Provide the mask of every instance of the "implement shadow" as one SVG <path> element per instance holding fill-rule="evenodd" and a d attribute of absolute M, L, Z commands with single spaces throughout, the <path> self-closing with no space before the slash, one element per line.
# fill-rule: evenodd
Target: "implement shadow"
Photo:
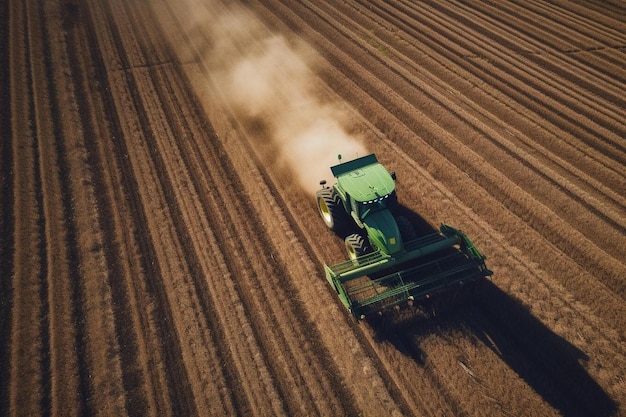
<path fill-rule="evenodd" d="M 617 413 L 617 405 L 587 372 L 583 365 L 588 360 L 588 356 L 565 339 L 556 334 L 530 313 L 524 305 L 500 289 L 489 280 L 483 279 L 469 291 L 464 291 L 460 297 L 446 294 L 435 298 L 431 302 L 412 312 L 394 313 L 368 319 L 379 341 L 390 343 L 421 366 L 426 365 L 427 357 L 419 347 L 419 341 L 431 334 L 442 332 L 448 334 L 453 330 L 463 333 L 485 345 L 497 355 L 547 402 L 565 416 L 585 416 L 608 417 Z M 413 225 L 418 235 L 424 235 L 437 231 L 418 214 L 404 206 L 398 205 L 393 214 L 406 217 Z"/>
<path fill-rule="evenodd" d="M 474 306 L 482 315 L 473 316 L 465 323 L 474 335 L 502 357 L 507 364 L 548 402 L 565 416 L 594 416 L 601 417 L 614 415 L 618 406 L 587 372 L 582 364 L 589 359 L 585 353 L 551 330 L 529 312 L 525 306 L 504 292 L 491 282 L 487 280 L 476 294 Z"/>
<path fill-rule="evenodd" d="M 419 341 L 432 334 L 463 334 L 484 344 L 498 356 L 547 402 L 565 417 L 585 416 L 608 417 L 617 413 L 617 405 L 586 371 L 581 364 L 588 360 L 588 356 L 583 352 L 545 326 L 520 303 L 488 280 L 484 280 L 470 294 L 466 294 L 446 311 L 434 317 L 420 312 L 404 312 L 368 319 L 370 326 L 374 329 L 378 341 L 390 343 L 421 366 L 426 365 L 428 358 L 419 347 Z"/>

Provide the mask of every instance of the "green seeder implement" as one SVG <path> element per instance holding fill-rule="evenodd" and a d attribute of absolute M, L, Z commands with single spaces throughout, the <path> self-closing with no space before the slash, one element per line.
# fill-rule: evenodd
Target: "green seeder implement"
<path fill-rule="evenodd" d="M 350 229 L 357 230 L 344 238 L 349 257 L 347 261 L 331 266 L 325 265 L 326 278 L 337 293 L 341 301 L 358 320 L 403 304 L 422 301 L 443 292 L 459 289 L 477 280 L 493 274 L 485 265 L 485 258 L 461 231 L 444 224 L 437 232 L 418 237 L 412 224 L 404 217 L 395 214 L 397 203 L 395 187 L 395 173 L 389 173 L 377 160 L 376 156 L 372 154 L 345 163 L 332 166 L 331 170 L 337 181 L 332 187 L 326 187 L 326 181 L 321 181 L 322 188 L 317 193 L 317 203 L 322 218 L 328 227 L 340 233 Z"/>
<path fill-rule="evenodd" d="M 442 225 L 439 233 L 435 233 L 405 242 L 406 251 L 396 256 L 391 256 L 378 250 L 332 266 L 325 265 L 326 278 L 336 291 L 343 304 L 359 319 L 404 303 L 428 299 L 436 294 L 460 288 L 480 278 L 491 275 L 491 271 L 486 268 L 483 255 L 476 249 L 462 232 L 447 225 Z M 399 267 L 406 267 L 401 270 L 394 270 Z"/>

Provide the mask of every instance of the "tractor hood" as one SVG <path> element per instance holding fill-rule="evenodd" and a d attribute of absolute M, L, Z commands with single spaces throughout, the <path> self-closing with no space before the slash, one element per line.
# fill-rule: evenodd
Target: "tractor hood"
<path fill-rule="evenodd" d="M 363 224 L 366 229 L 372 245 L 376 248 L 380 249 L 384 254 L 393 255 L 403 250 L 403 244 L 396 221 L 389 210 L 380 210 L 368 214 L 363 220 Z"/>
<path fill-rule="evenodd" d="M 330 168 L 337 180 L 340 188 L 352 198 L 356 201 L 363 203 L 372 203 L 385 198 L 394 193 L 395 187 L 395 181 L 385 167 L 378 162 L 374 154 L 371 154 Z"/>

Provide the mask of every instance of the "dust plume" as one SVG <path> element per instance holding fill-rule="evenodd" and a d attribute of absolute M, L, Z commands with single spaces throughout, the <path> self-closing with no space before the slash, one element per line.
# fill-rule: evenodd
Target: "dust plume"
<path fill-rule="evenodd" d="M 194 13 L 194 24 L 201 24 L 208 34 L 208 45 L 204 45 L 206 53 L 206 63 L 214 79 L 238 117 L 254 121 L 263 126 L 264 134 L 253 140 L 269 140 L 276 151 L 278 163 L 287 165 L 303 188 L 311 194 L 319 187 L 319 179 L 332 180 L 329 167 L 337 163 L 337 155 L 341 154 L 345 160 L 365 155 L 367 151 L 359 139 L 347 133 L 348 117 L 337 102 L 331 102 L 324 98 L 324 85 L 315 75 L 318 56 L 309 46 L 293 37 L 288 37 L 270 32 L 250 11 L 240 6 L 214 7 L 221 11 L 202 14 Z"/>

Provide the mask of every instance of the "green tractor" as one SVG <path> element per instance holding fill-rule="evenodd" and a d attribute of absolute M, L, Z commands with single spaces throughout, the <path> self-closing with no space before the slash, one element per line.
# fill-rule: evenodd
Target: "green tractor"
<path fill-rule="evenodd" d="M 396 176 L 379 163 L 375 155 L 370 154 L 345 163 L 341 163 L 330 168 L 336 182 L 332 187 L 328 187 L 325 180 L 320 181 L 321 188 L 316 194 L 319 212 L 326 225 L 338 234 L 345 235 L 345 244 L 349 259 L 339 264 L 324 266 L 327 279 L 349 311 L 358 319 L 402 305 L 427 300 L 440 293 L 463 288 L 467 285 L 492 274 L 485 264 L 485 258 L 462 232 L 442 223 L 439 231 L 419 237 L 412 223 L 405 217 L 397 214 Z"/>

